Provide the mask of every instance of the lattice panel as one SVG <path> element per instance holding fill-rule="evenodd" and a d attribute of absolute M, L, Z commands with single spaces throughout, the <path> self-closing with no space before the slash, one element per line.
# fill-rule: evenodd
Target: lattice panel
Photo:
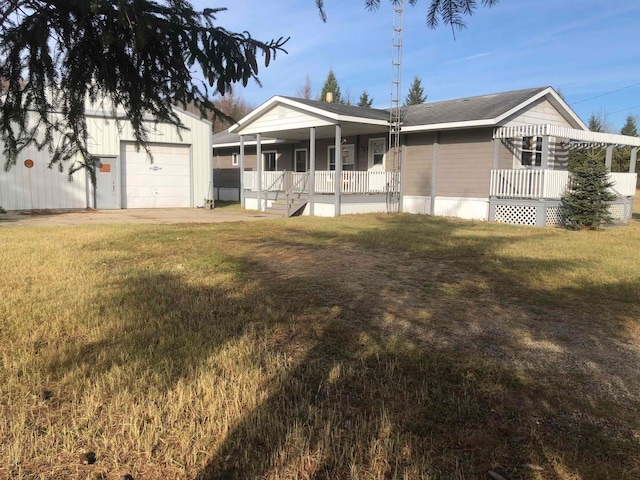
<path fill-rule="evenodd" d="M 622 204 L 613 204 L 609 206 L 609 212 L 612 217 L 614 221 L 623 221 L 626 217 L 626 205 Z"/>
<path fill-rule="evenodd" d="M 546 208 L 546 213 L 545 217 L 546 217 L 545 225 L 549 226 L 552 225 L 559 225 L 562 221 L 562 207 L 558 206 L 552 206 Z"/>
<path fill-rule="evenodd" d="M 495 222 L 520 225 L 536 226 L 536 206 L 518 205 L 495 205 Z"/>

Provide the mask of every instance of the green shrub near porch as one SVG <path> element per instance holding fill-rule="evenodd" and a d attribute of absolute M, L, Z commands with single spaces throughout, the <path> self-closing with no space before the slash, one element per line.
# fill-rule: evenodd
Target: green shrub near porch
<path fill-rule="evenodd" d="M 616 195 L 611 192 L 610 188 L 612 184 L 605 164 L 593 154 L 589 154 L 582 161 L 575 164 L 570 178 L 569 188 L 562 199 L 562 208 L 563 224 L 566 228 L 574 230 L 587 229 L 595 230 L 612 223 L 612 219 L 608 203 L 616 199 Z"/>

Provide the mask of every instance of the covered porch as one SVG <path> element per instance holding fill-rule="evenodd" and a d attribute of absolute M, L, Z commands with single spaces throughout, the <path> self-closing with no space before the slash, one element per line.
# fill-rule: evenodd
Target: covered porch
<path fill-rule="evenodd" d="M 276 206 L 284 210 L 286 215 L 304 210 L 304 214 L 328 216 L 367 211 L 398 211 L 400 170 L 389 164 L 387 154 L 389 121 L 387 112 L 322 102 L 320 109 L 317 102 L 285 97 L 274 97 L 229 130 L 238 135 L 240 144 L 239 165 L 241 173 L 240 198 L 244 208 L 266 211 Z M 282 143 L 291 145 L 291 162 L 284 170 L 276 158 L 271 159 L 263 149 L 265 139 L 277 139 Z M 246 171 L 245 166 L 245 145 L 248 141 L 255 146 L 256 170 Z"/>
<path fill-rule="evenodd" d="M 494 132 L 494 167 L 491 171 L 490 190 L 489 220 L 505 223 L 540 226 L 560 224 L 561 218 L 561 200 L 570 186 L 570 172 L 566 169 L 558 169 L 557 162 L 552 161 L 554 156 L 578 150 L 596 150 L 604 153 L 603 158 L 612 183 L 611 190 L 618 198 L 611 203 L 611 213 L 617 223 L 627 223 L 631 217 L 633 197 L 636 193 L 637 175 L 635 171 L 638 147 L 640 146 L 640 138 L 621 135 L 586 131 L 553 125 L 545 124 L 505 127 L 496 128 Z M 520 143 L 520 152 L 527 152 L 530 156 L 530 165 L 523 168 L 514 168 L 510 169 L 498 168 L 498 154 L 499 142 L 506 142 L 511 145 Z M 626 147 L 629 157 L 629 172 L 611 172 L 613 153 L 615 147 Z M 525 144 L 533 146 L 529 151 L 524 149 Z"/>

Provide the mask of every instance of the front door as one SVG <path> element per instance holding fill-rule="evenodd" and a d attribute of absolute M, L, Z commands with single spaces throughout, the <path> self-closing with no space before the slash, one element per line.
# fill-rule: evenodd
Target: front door
<path fill-rule="evenodd" d="M 96 177 L 95 200 L 95 209 L 118 209 L 118 188 L 117 181 L 118 177 L 117 166 L 117 158 L 99 158 L 96 162 Z"/>

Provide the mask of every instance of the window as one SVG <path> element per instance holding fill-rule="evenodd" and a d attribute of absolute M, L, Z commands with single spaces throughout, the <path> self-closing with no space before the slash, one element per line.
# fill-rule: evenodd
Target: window
<path fill-rule="evenodd" d="M 295 172 L 304 172 L 308 171 L 307 149 L 295 149 Z"/>
<path fill-rule="evenodd" d="M 233 153 L 232 156 L 232 166 L 238 166 L 239 164 L 239 154 L 237 153 Z"/>
<path fill-rule="evenodd" d="M 342 145 L 341 148 L 342 168 L 344 171 L 355 170 L 355 150 L 354 145 Z M 329 146 L 328 152 L 329 164 L 329 170 L 335 170 L 335 146 Z"/>
<path fill-rule="evenodd" d="M 378 138 L 374 139 L 369 139 L 369 168 L 378 166 L 378 168 L 384 166 L 385 146 L 385 138 Z"/>
<path fill-rule="evenodd" d="M 522 162 L 521 162 L 523 166 L 541 166 L 542 160 L 542 137 L 523 137 L 522 144 Z"/>
<path fill-rule="evenodd" d="M 263 159 L 264 171 L 276 171 L 276 164 L 277 152 L 273 151 L 266 151 L 268 152 L 263 152 Z"/>

